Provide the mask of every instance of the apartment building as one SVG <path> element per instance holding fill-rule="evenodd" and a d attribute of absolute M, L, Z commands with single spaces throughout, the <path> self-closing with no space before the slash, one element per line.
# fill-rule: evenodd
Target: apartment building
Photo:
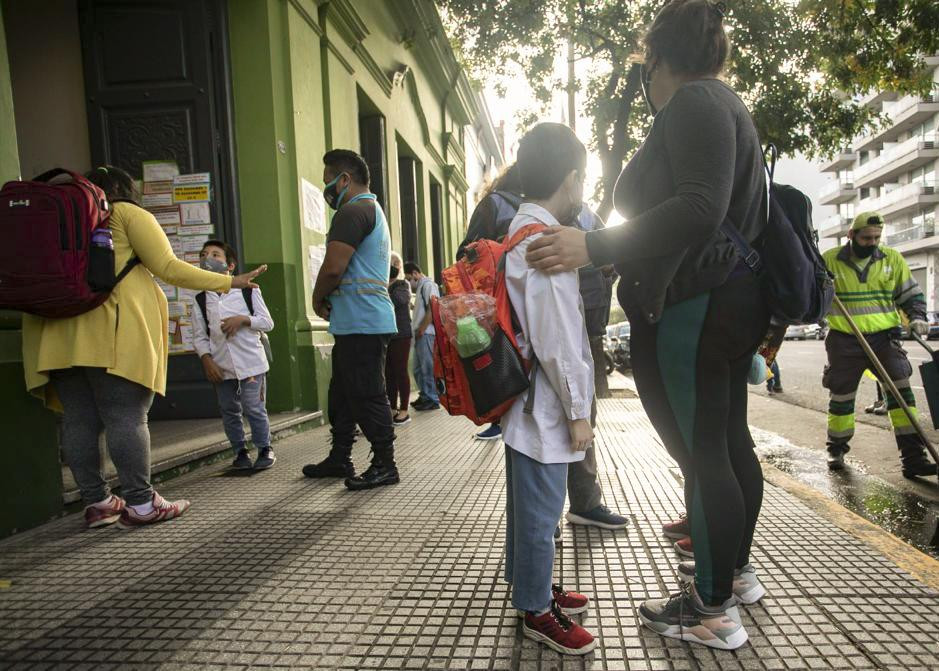
<path fill-rule="evenodd" d="M 819 223 L 820 236 L 836 244 L 843 244 L 854 217 L 861 212 L 874 210 L 881 213 L 886 221 L 883 242 L 901 252 L 907 260 L 913 273 L 925 292 L 929 309 L 939 309 L 939 238 L 936 222 L 939 211 L 939 191 L 936 179 L 939 166 L 939 56 L 927 58 L 927 66 L 932 69 L 933 89 L 927 96 L 902 96 L 889 92 L 878 92 L 867 97 L 864 102 L 881 110 L 889 120 L 886 126 L 860 137 L 821 167 L 821 171 L 832 174 L 833 178 L 818 194 L 818 203 L 835 207 L 837 213 Z"/>

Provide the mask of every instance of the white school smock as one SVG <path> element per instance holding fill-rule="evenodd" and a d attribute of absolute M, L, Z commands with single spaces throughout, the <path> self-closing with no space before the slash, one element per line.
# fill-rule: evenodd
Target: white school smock
<path fill-rule="evenodd" d="M 583 460 L 585 453 L 576 451 L 571 446 L 568 419 L 590 419 L 594 390 L 594 365 L 585 325 L 577 271 L 549 275 L 528 266 L 525 256 L 529 244 L 540 237 L 540 233 L 526 239 L 507 255 L 505 271 L 508 293 L 522 331 L 518 341 L 521 352 L 528 359 L 534 351 L 539 362 L 536 374 L 533 413 L 525 414 L 524 407 L 530 390 L 521 395 L 502 419 L 504 442 L 513 449 L 541 463 L 569 463 Z M 529 203 L 523 203 L 511 225 L 506 240 L 523 226 L 535 223 L 558 226 L 557 220 L 542 207 Z"/>
<path fill-rule="evenodd" d="M 273 330 L 274 324 L 259 289 L 252 289 L 252 300 L 255 315 L 251 316 L 241 291 L 236 289 L 225 294 L 209 291 L 205 292 L 209 331 L 208 335 L 201 311 L 193 298 L 190 310 L 193 332 L 193 343 L 197 354 L 201 357 L 206 354 L 210 354 L 223 373 L 224 379 L 242 380 L 265 373 L 270 369 L 259 333 Z M 237 315 L 250 316 L 251 324 L 238 330 L 232 337 L 226 337 L 221 328 L 222 319 Z"/>

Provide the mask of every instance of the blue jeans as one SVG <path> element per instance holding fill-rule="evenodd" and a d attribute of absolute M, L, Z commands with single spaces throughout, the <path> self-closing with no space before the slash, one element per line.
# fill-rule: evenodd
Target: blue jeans
<path fill-rule="evenodd" d="M 271 442 L 269 419 L 265 405 L 266 391 L 266 375 L 261 374 L 244 380 L 228 380 L 215 384 L 225 432 L 235 453 L 245 447 L 246 442 L 242 416 L 247 416 L 251 431 L 253 444 L 259 449 L 270 446 Z"/>
<path fill-rule="evenodd" d="M 773 373 L 774 377 L 768 380 L 766 384 L 768 390 L 777 390 L 781 389 L 781 376 L 777 360 L 774 360 L 770 368 L 771 372 Z"/>
<path fill-rule="evenodd" d="M 433 351 L 435 335 L 426 333 L 420 337 L 415 337 L 414 373 L 421 397 L 439 404 L 439 397 L 436 389 L 434 377 Z"/>
<path fill-rule="evenodd" d="M 544 464 L 506 446 L 506 554 L 504 580 L 512 586 L 511 604 L 517 609 L 525 611 L 542 612 L 550 607 L 552 596 L 551 588 L 555 553 L 554 533 L 563 511 L 566 494 L 568 463 Z"/>

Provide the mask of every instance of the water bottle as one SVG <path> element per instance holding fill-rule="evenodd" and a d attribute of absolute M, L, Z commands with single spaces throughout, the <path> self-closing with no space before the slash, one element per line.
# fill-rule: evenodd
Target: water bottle
<path fill-rule="evenodd" d="M 92 247 L 104 248 L 113 251 L 114 248 L 112 234 L 109 228 L 98 228 L 91 232 L 91 238 L 90 243 Z"/>
<path fill-rule="evenodd" d="M 457 327 L 456 348 L 458 353 L 461 358 L 469 358 L 478 354 L 488 349 L 491 344 L 491 337 L 485 328 L 479 324 L 475 317 L 471 316 L 465 316 L 457 320 Z"/>

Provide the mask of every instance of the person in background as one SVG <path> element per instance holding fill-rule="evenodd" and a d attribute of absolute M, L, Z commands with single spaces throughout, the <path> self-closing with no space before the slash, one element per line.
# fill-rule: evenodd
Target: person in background
<path fill-rule="evenodd" d="M 194 295 L 191 308 L 194 347 L 201 360 L 207 379 L 213 383 L 217 394 L 225 431 L 235 455 L 232 467 L 241 470 L 264 470 L 273 466 L 276 460 L 271 444 L 270 424 L 265 403 L 269 365 L 260 334 L 273 330 L 274 324 L 260 290 L 255 288 L 249 291 L 221 293 L 210 291 Z M 207 240 L 200 253 L 200 268 L 229 276 L 237 267 L 237 254 L 231 246 L 220 240 Z M 245 415 L 250 423 L 252 440 L 258 451 L 257 459 L 252 462 L 247 448 L 243 422 Z"/>
<path fill-rule="evenodd" d="M 433 354 L 435 331 L 430 306 L 432 298 L 439 297 L 439 288 L 433 280 L 424 275 L 420 267 L 415 262 L 407 262 L 404 266 L 405 276 L 415 296 L 415 304 L 412 321 L 414 344 L 414 375 L 419 388 L 419 397 L 412 405 L 417 411 L 428 411 L 440 409 L 439 396 L 435 385 Z"/>
<path fill-rule="evenodd" d="M 620 175 L 614 191 L 614 204 L 627 222 L 601 231 L 584 232 L 571 228 L 551 229 L 529 247 L 528 261 L 545 272 L 566 272 L 591 262 L 599 267 L 613 262 L 621 276 L 617 295 L 630 320 L 634 378 L 643 405 L 666 448 L 684 473 L 686 507 L 695 560 L 679 566 L 680 590 L 670 597 L 647 600 L 639 606 L 640 621 L 657 634 L 721 649 L 736 649 L 749 640 L 737 607 L 738 599 L 751 604 L 766 594 L 749 559 L 762 501 L 764 481 L 747 420 L 747 380 L 755 352 L 767 334 L 770 318 L 757 278 L 737 254 L 721 227 L 731 224 L 749 243 L 760 239 L 766 220 L 766 181 L 759 135 L 747 108 L 736 93 L 719 78 L 731 49 L 724 27 L 724 5 L 706 0 L 670 0 L 661 8 L 643 40 L 646 52 L 638 74 L 647 106 L 655 118 L 647 137 Z"/>
<path fill-rule="evenodd" d="M 783 393 L 783 389 L 781 383 L 781 376 L 779 366 L 778 359 L 774 359 L 770 367 L 770 370 L 773 376 L 766 380 L 766 388 L 769 393 Z"/>
<path fill-rule="evenodd" d="M 166 501 L 152 488 L 148 413 L 155 393 L 165 395 L 168 354 L 168 309 L 165 295 L 153 278 L 187 289 L 226 292 L 232 289 L 257 288 L 253 281 L 267 266 L 235 276 L 201 270 L 177 258 L 166 235 L 152 214 L 140 207 L 132 176 L 115 166 L 101 166 L 86 176 L 103 190 L 111 205 L 109 224 L 113 240 L 116 273 L 135 255 L 140 261 L 114 289 L 101 306 L 72 318 L 49 319 L 23 314 L 23 358 L 27 389 L 52 409 L 62 412 L 61 450 L 79 488 L 85 506 L 84 517 L 87 528 L 97 528 L 117 522 L 120 528 L 128 529 L 174 519 L 189 510 L 189 500 Z M 98 441 L 102 428 L 105 432 L 108 452 L 116 468 L 121 487 L 121 497 L 112 494 L 103 475 Z"/>
<path fill-rule="evenodd" d="M 925 296 L 901 253 L 881 243 L 884 220 L 879 212 L 862 212 L 855 217 L 845 247 L 829 249 L 823 255 L 827 268 L 834 278 L 835 292 L 881 363 L 912 413 L 916 416 L 915 396 L 910 385 L 912 367 L 900 342 L 902 311 L 909 320 L 909 330 L 921 336 L 929 335 Z M 828 360 L 823 375 L 823 386 L 830 391 L 827 450 L 829 470 L 841 470 L 845 467 L 844 456 L 849 450 L 855 427 L 855 399 L 860 379 L 871 364 L 844 315 L 834 310 L 829 316 L 830 330 L 825 341 Z M 900 455 L 902 475 L 907 478 L 935 475 L 938 467 L 928 459 L 923 441 L 897 399 L 887 393 L 887 409 Z"/>
<path fill-rule="evenodd" d="M 411 421 L 408 411 L 410 394 L 410 378 L 408 366 L 412 339 L 412 332 L 410 308 L 411 292 L 408 282 L 401 278 L 403 261 L 399 254 L 391 252 L 390 281 L 388 292 L 394 306 L 397 328 L 397 332 L 391 339 L 387 356 L 385 374 L 388 397 L 393 415 L 393 421 L 396 426 L 403 425 Z"/>
<path fill-rule="evenodd" d="M 395 432 L 384 377 L 388 344 L 397 330 L 394 307 L 387 291 L 390 262 L 390 233 L 385 216 L 375 194 L 369 191 L 370 178 L 367 162 L 352 150 L 334 149 L 324 155 L 324 198 L 335 212 L 328 232 L 326 254 L 314 287 L 313 307 L 317 315 L 327 321 L 335 342 L 332 352 L 332 373 L 328 396 L 328 413 L 331 426 L 332 447 L 324 461 L 305 465 L 302 470 L 305 476 L 313 478 L 345 477 L 345 487 L 351 490 L 362 490 L 399 483 L 400 477 L 394 457 Z M 364 473 L 356 476 L 351 457 L 357 424 L 372 447 L 372 462 Z"/>
<path fill-rule="evenodd" d="M 555 555 L 554 531 L 564 507 L 569 463 L 581 461 L 594 436 L 590 423 L 593 394 L 593 361 L 585 325 L 576 271 L 549 275 L 528 266 L 524 250 L 544 233 L 537 233 L 524 240 L 505 256 L 506 288 L 520 328 L 518 347 L 527 360 L 537 355 L 538 362 L 529 391 L 523 393 L 502 418 L 506 460 L 506 526 L 505 581 L 511 584 L 511 604 L 523 615 L 522 634 L 564 654 L 585 655 L 597 645 L 593 636 L 568 616 L 588 609 L 588 597 L 564 590 L 552 580 Z M 568 126 L 555 123 L 541 123 L 532 128 L 519 142 L 518 166 L 526 198 L 509 228 L 510 235 L 533 223 L 555 228 L 580 212 L 587 151 Z M 532 412 L 524 412 L 530 394 L 534 394 Z"/>

